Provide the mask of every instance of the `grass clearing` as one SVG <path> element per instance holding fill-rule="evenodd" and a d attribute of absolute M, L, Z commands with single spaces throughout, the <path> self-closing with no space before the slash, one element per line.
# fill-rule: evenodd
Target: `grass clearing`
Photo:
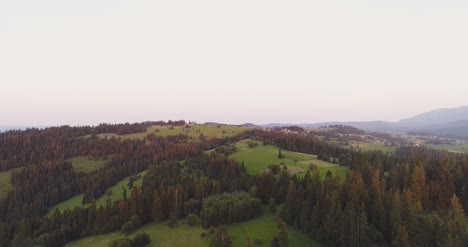
<path fill-rule="evenodd" d="M 14 172 L 18 172 L 22 170 L 22 168 L 16 168 L 1 172 L 0 173 L 0 202 L 4 200 L 7 196 L 8 192 L 14 189 L 15 188 L 11 183 L 11 177 Z"/>
<path fill-rule="evenodd" d="M 111 202 L 119 200 L 123 198 L 123 188 L 127 188 L 127 195 L 130 196 L 131 190 L 127 186 L 132 176 L 129 176 L 108 189 L 104 194 L 96 200 L 96 207 L 102 206 L 100 205 L 105 206 L 108 200 L 112 201 Z M 52 215 L 57 208 L 61 212 L 68 208 L 71 209 L 77 207 L 86 207 L 91 204 L 85 204 L 84 206 L 81 202 L 84 194 L 80 194 L 60 203 L 50 208 L 47 215 Z M 146 173 L 146 171 L 137 174 L 142 177 L 134 182 L 134 186 L 140 187 L 143 181 L 143 177 Z"/>
<path fill-rule="evenodd" d="M 72 163 L 72 166 L 75 172 L 80 173 L 90 173 L 99 169 L 103 167 L 107 159 L 92 160 L 85 156 L 80 156 L 69 159 Z"/>
<path fill-rule="evenodd" d="M 206 247 L 210 244 L 208 237 L 203 238 L 200 236 L 202 232 L 208 233 L 209 230 L 199 226 L 191 227 L 186 224 L 185 219 L 181 219 L 176 228 L 169 228 L 166 223 L 154 224 L 147 224 L 127 236 L 131 238 L 136 234 L 144 232 L 150 235 L 151 239 L 150 247 L 162 246 L 167 247 L 192 246 L 195 247 Z M 273 238 L 278 235 L 277 222 L 277 217 L 272 213 L 257 217 L 251 220 L 231 225 L 227 227 L 228 235 L 232 238 L 234 247 L 242 247 L 246 246 L 246 238 L 249 234 L 253 245 L 256 239 L 260 240 L 263 244 L 259 246 L 269 246 Z M 68 247 L 80 247 L 107 246 L 112 240 L 120 238 L 125 236 L 115 231 L 114 233 L 92 236 L 77 240 L 66 245 Z M 294 247 L 313 247 L 320 246 L 318 243 L 296 229 L 290 227 L 288 230 L 288 238 L 289 246 Z"/>
<path fill-rule="evenodd" d="M 454 142 L 450 144 L 437 144 L 439 145 L 431 144 L 424 144 L 427 146 L 434 149 L 442 150 L 446 150 L 450 152 L 461 153 L 468 153 L 468 143 L 464 142 Z"/>
<path fill-rule="evenodd" d="M 345 174 L 348 168 L 341 166 L 317 159 L 316 155 L 307 154 L 283 150 L 281 151 L 285 158 L 279 159 L 278 155 L 279 148 L 271 145 L 264 146 L 261 142 L 257 142 L 257 147 L 249 147 L 249 143 L 253 140 L 243 140 L 235 144 L 238 151 L 230 156 L 240 162 L 244 162 L 248 172 L 252 174 L 259 174 L 268 168 L 268 166 L 274 164 L 276 165 L 285 164 L 291 174 L 297 174 L 300 176 L 305 174 L 309 168 L 311 164 L 317 166 L 323 179 L 329 169 L 335 177 L 336 174 L 340 176 Z"/>
<path fill-rule="evenodd" d="M 166 223 L 156 224 L 147 224 L 137 230 L 130 235 L 126 236 L 117 232 L 101 235 L 91 236 L 70 243 L 65 246 L 70 247 L 81 247 L 108 246 L 112 240 L 124 237 L 129 237 L 131 238 L 138 233 L 144 232 L 150 235 L 151 239 L 151 243 L 147 246 L 152 247 L 176 247 L 183 246 L 204 247 L 208 247 L 208 239 L 200 237 L 201 233 L 206 230 L 201 227 L 189 227 L 182 219 L 176 228 L 169 228 Z"/>
<path fill-rule="evenodd" d="M 152 133 L 159 136 L 186 135 L 193 139 L 198 139 L 201 134 L 206 137 L 209 138 L 215 137 L 220 138 L 229 137 L 237 135 L 250 128 L 227 125 L 216 125 L 196 124 L 194 125 L 190 125 L 190 127 L 182 126 L 156 125 L 147 128 L 146 132 L 136 133 L 132 134 L 120 135 L 113 133 L 104 133 L 96 135 L 100 138 L 112 138 L 133 139 L 144 139 L 148 134 Z M 85 138 L 90 136 L 88 134 Z"/>
<path fill-rule="evenodd" d="M 353 148 L 357 149 L 361 149 L 363 151 L 377 151 L 379 150 L 386 153 L 393 153 L 400 147 L 398 146 L 389 146 L 382 143 L 378 143 L 362 142 L 353 142 L 352 144 Z"/>
<path fill-rule="evenodd" d="M 249 234 L 252 243 L 255 247 L 255 240 L 260 240 L 263 244 L 260 246 L 270 246 L 272 239 L 276 236 L 278 236 L 278 230 L 277 225 L 278 221 L 276 216 L 272 214 L 267 214 L 253 219 L 248 221 L 231 225 L 227 228 L 229 236 L 232 238 L 234 247 L 241 247 L 246 246 L 246 238 Z M 288 245 L 294 247 L 309 247 L 320 246 L 318 243 L 296 229 L 288 226 Z"/>

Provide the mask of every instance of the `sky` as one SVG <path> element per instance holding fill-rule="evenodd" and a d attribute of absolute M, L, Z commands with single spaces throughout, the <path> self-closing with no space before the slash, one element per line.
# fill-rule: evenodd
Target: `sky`
<path fill-rule="evenodd" d="M 261 124 L 273 122 L 294 123 L 333 121 L 356 121 L 379 120 L 394 121 L 434 109 L 468 105 L 468 1 L 444 0 L 357 0 L 301 1 L 211 0 L 184 1 L 130 0 L 0 0 L 0 125 L 92 125 L 104 122 L 110 123 L 184 119 L 200 122 L 211 121 L 236 124 L 250 122 Z"/>

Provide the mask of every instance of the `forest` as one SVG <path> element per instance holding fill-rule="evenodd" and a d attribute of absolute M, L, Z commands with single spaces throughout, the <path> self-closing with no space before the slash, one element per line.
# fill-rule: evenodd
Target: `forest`
<path fill-rule="evenodd" d="M 468 155 L 424 147 L 402 146 L 394 153 L 346 148 L 329 143 L 314 136 L 276 130 L 248 129 L 237 135 L 224 138 L 200 136 L 195 140 L 183 134 L 160 136 L 149 133 L 141 139 L 101 138 L 95 135 L 102 133 L 114 133 L 120 135 L 145 132 L 146 128 L 154 125 L 177 126 L 191 126 L 183 121 L 153 122 L 75 127 L 65 126 L 0 133 L 0 172 L 16 168 L 11 177 L 12 188 L 0 205 L 0 247 L 34 246 L 57 247 L 83 237 L 112 232 L 130 233 L 146 224 L 167 222 L 168 227 L 174 227 L 180 219 L 186 219 L 193 224 L 199 224 L 208 230 L 210 246 L 231 246 L 232 242 L 225 227 L 255 218 L 265 210 L 277 212 L 278 236 L 261 246 L 288 246 L 287 229 L 297 229 L 324 246 L 467 246 L 468 239 Z M 334 175 L 329 172 L 322 179 L 317 168 L 312 168 L 303 176 L 293 175 L 283 168 L 274 172 L 268 169 L 259 174 L 249 174 L 244 163 L 227 157 L 236 150 L 232 144 L 245 139 L 250 139 L 285 150 L 326 157 L 349 169 L 345 176 Z M 106 193 L 107 189 L 123 179 L 146 170 L 141 186 L 131 186 L 125 189 L 121 199 L 97 206 L 96 200 Z M 101 168 L 89 173 L 76 172 L 68 159 L 79 156 L 94 157 L 110 157 Z M 83 193 L 83 203 L 90 206 L 74 207 L 47 216 L 49 207 Z M 132 238 L 124 238 L 113 241 L 109 246 L 146 246 L 151 240 L 147 234 L 140 234 Z M 333 126 L 338 131 L 349 134 L 360 133 L 357 129 L 344 126 Z M 244 246 L 254 246 L 252 240 L 247 237 Z"/>

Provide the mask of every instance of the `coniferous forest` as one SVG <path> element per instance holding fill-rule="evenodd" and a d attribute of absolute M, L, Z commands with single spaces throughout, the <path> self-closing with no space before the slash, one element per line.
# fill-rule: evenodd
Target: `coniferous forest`
<path fill-rule="evenodd" d="M 83 237 L 119 231 L 128 233 L 148 223 L 168 222 L 169 227 L 174 226 L 179 219 L 187 218 L 188 222 L 199 222 L 205 229 L 211 229 L 210 246 L 231 246 L 232 242 L 224 227 L 258 217 L 264 210 L 277 209 L 279 234 L 273 241 L 262 246 L 288 246 L 287 228 L 298 229 L 324 246 L 466 246 L 468 242 L 468 155 L 420 147 L 400 146 L 395 153 L 344 148 L 300 132 L 286 132 L 277 130 L 247 129 L 233 136 L 207 137 L 200 133 L 196 139 L 186 134 L 160 136 L 150 133 L 140 138 L 121 138 L 126 135 L 145 132 L 146 128 L 154 125 L 177 126 L 190 126 L 183 121 L 161 122 L 73 127 L 68 126 L 0 132 L 0 172 L 16 168 L 11 177 L 12 188 L 0 204 L 0 247 L 38 246 L 57 247 Z M 317 169 L 310 169 L 303 176 L 293 175 L 284 169 L 274 172 L 268 169 L 258 174 L 249 173 L 246 165 L 225 155 L 229 145 L 248 138 L 284 150 L 332 158 L 349 169 L 343 177 L 327 172 L 323 178 Z M 106 193 L 107 189 L 125 178 L 144 171 L 141 186 L 134 186 L 123 194 L 122 199 L 98 205 L 95 201 Z M 69 159 L 80 156 L 95 158 L 109 157 L 100 169 L 87 173 L 75 171 Z M 83 193 L 83 206 L 56 211 L 48 215 L 48 208 Z M 145 246 L 151 240 L 144 233 L 135 237 L 114 241 L 110 246 Z M 113 133 L 117 136 L 101 137 L 102 133 Z"/>

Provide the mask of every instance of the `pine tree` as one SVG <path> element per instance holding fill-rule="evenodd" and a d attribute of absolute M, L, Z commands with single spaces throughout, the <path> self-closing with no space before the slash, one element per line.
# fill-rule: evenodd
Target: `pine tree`
<path fill-rule="evenodd" d="M 359 241 L 359 234 L 357 230 L 357 221 L 356 212 L 354 207 L 353 204 L 348 202 L 345 207 L 343 220 L 342 224 L 344 225 L 345 229 L 345 240 L 343 245 L 346 246 L 357 246 Z"/>
<path fill-rule="evenodd" d="M 445 228 L 447 237 L 446 244 L 448 246 L 456 246 L 460 245 L 460 247 L 467 236 L 467 231 L 468 229 L 465 215 L 464 214 L 463 209 L 459 201 L 458 197 L 454 194 L 451 199 L 446 220 Z"/>
<path fill-rule="evenodd" d="M 398 231 L 401 231 L 401 222 L 402 224 L 401 217 L 401 202 L 400 197 L 398 191 L 394 194 L 392 202 L 391 209 L 391 210 L 389 214 L 390 226 L 390 235 L 391 239 L 396 239 L 398 234 Z"/>
<path fill-rule="evenodd" d="M 334 245 L 336 240 L 336 236 L 338 235 L 338 231 L 337 224 L 341 219 L 337 219 L 338 212 L 337 214 L 339 204 L 338 199 L 338 194 L 335 190 L 328 195 L 325 200 L 323 222 L 322 229 L 321 227 L 322 232 L 321 236 L 325 242 L 329 244 Z"/>
<path fill-rule="evenodd" d="M 320 216 L 321 218 L 320 206 L 318 202 L 313 206 L 310 222 L 311 230 L 310 230 L 312 237 L 317 238 L 318 238 L 320 233 L 321 220 Z"/>
<path fill-rule="evenodd" d="M 358 241 L 358 245 L 356 246 L 370 246 L 371 242 L 369 234 L 369 228 L 367 216 L 366 216 L 364 207 L 365 206 L 361 205 L 361 213 L 358 219 L 357 223 L 358 237 L 359 235 Z"/>
<path fill-rule="evenodd" d="M 153 199 L 152 215 L 154 223 L 158 223 L 163 220 L 164 214 L 163 216 L 162 205 L 161 200 L 157 192 L 154 192 Z"/>
<path fill-rule="evenodd" d="M 232 240 L 228 235 L 226 229 L 226 228 L 224 225 L 220 227 L 220 228 L 211 238 L 210 243 L 210 247 L 231 247 L 232 245 Z"/>
<path fill-rule="evenodd" d="M 411 185 L 410 187 L 413 193 L 414 199 L 417 203 L 422 203 L 423 196 L 425 195 L 426 182 L 426 178 L 424 169 L 422 165 L 417 165 L 414 169 L 411 179 Z"/>
<path fill-rule="evenodd" d="M 408 233 L 406 229 L 402 224 L 398 225 L 397 229 L 395 233 L 395 237 L 394 237 L 392 242 L 392 246 L 398 247 L 402 246 L 409 247 L 413 246 Z"/>
<path fill-rule="evenodd" d="M 285 211 L 283 217 L 285 221 L 291 223 L 296 215 L 296 209 L 297 211 L 296 202 L 296 186 L 294 180 L 291 180 L 289 184 L 286 200 Z"/>
<path fill-rule="evenodd" d="M 279 242 L 279 247 L 287 247 L 288 245 L 288 235 L 287 226 L 285 222 L 281 221 L 279 223 L 279 238 L 278 236 Z"/>
<path fill-rule="evenodd" d="M 278 155 L 278 159 L 283 159 L 285 157 L 282 153 L 282 149 L 280 148 L 279 147 Z"/>

